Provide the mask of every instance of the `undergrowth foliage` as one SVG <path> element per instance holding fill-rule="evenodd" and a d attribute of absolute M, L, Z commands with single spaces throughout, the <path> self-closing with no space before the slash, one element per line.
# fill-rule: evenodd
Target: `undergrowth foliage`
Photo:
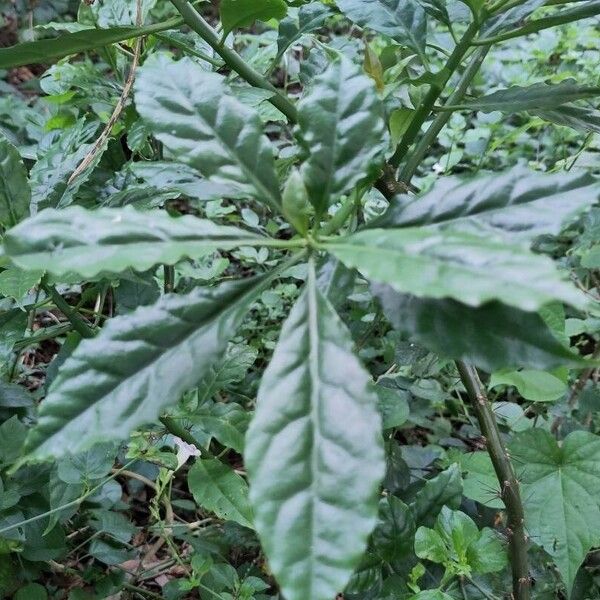
<path fill-rule="evenodd" d="M 600 277 L 600 182 L 596 179 L 599 78 L 585 59 L 598 40 L 599 0 L 571 2 L 535 0 L 345 0 L 327 1 L 221 0 L 218 7 L 179 0 L 98 0 L 81 4 L 43 2 L 29 13 L 36 39 L 0 47 L 0 68 L 6 76 L 0 100 L 1 343 L 0 432 L 0 597 L 105 598 L 119 592 L 132 597 L 317 600 L 402 600 L 599 598 L 596 546 L 600 547 L 600 397 L 597 387 Z M 551 47 L 562 70 L 527 72 L 527 55 Z M 1 2 L 6 31 L 15 43 L 28 16 Z"/>

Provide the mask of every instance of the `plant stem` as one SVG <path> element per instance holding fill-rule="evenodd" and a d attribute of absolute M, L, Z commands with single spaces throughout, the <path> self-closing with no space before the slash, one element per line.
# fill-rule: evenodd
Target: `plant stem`
<path fill-rule="evenodd" d="M 455 47 L 446 64 L 438 75 L 439 81 L 431 85 L 429 90 L 416 112 L 416 113 L 390 161 L 390 164 L 394 167 L 398 167 L 406 154 L 418 136 L 424 123 L 430 114 L 436 102 L 454 73 L 460 65 L 462 60 L 471 47 L 473 39 L 479 30 L 480 24 L 474 20 L 468 27 L 460 41 Z"/>
<path fill-rule="evenodd" d="M 223 59 L 227 66 L 253 86 L 273 92 L 273 96 L 268 100 L 292 122 L 297 122 L 297 111 L 293 103 L 285 96 L 262 75 L 250 66 L 232 49 L 226 46 L 221 41 L 213 29 L 187 0 L 170 0 L 182 16 L 186 24 L 200 36 Z"/>
<path fill-rule="evenodd" d="M 55 287 L 42 282 L 40 285 L 44 290 L 52 299 L 57 308 L 61 311 L 70 322 L 75 330 L 84 338 L 92 338 L 95 336 L 95 332 L 90 326 L 64 299 L 56 289 Z"/>
<path fill-rule="evenodd" d="M 591 17 L 600 14 L 600 3 L 596 2 L 586 2 L 579 6 L 568 10 L 560 11 L 556 14 L 547 17 L 534 20 L 523 26 L 499 35 L 481 39 L 472 42 L 472 45 L 479 46 L 491 45 L 511 39 L 535 33 L 545 29 Z"/>
<path fill-rule="evenodd" d="M 346 222 L 355 210 L 357 205 L 357 197 L 353 192 L 344 202 L 342 205 L 328 222 L 324 224 L 318 233 L 321 235 L 328 236 L 338 231 Z"/>
<path fill-rule="evenodd" d="M 519 489 L 519 484 L 507 452 L 502 442 L 493 411 L 475 367 L 458 360 L 456 365 L 479 423 L 481 431 L 486 441 L 486 446 L 499 482 L 501 491 L 501 497 L 506 507 L 507 519 L 507 531 L 509 542 L 509 552 L 512 571 L 513 591 L 513 600 L 530 600 L 530 581 L 527 551 L 527 539 L 524 526 L 524 512 Z"/>
<path fill-rule="evenodd" d="M 440 132 L 447 123 L 450 118 L 452 113 L 443 111 L 438 114 L 409 157 L 400 175 L 400 182 L 409 185 L 411 180 L 418 168 L 430 147 L 436 140 Z M 454 92 L 448 99 L 447 104 L 452 105 L 458 104 L 464 96 L 470 84 L 480 68 L 490 49 L 489 46 L 478 50 L 473 56 L 469 64 L 462 75 Z"/>

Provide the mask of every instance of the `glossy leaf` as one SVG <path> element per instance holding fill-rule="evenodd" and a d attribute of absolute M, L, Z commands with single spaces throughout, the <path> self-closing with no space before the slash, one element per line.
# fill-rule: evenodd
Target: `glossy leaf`
<path fill-rule="evenodd" d="M 490 301 L 498 300 L 522 310 L 533 311 L 556 299 L 577 307 L 585 306 L 587 301 L 581 293 L 561 276 L 550 258 L 532 253 L 521 246 L 507 244 L 505 240 L 452 229 L 433 231 L 422 228 L 369 229 L 327 243 L 324 247 L 348 266 L 356 268 L 365 276 L 377 282 L 386 283 L 399 292 L 409 292 L 418 297 L 451 298 L 470 306 L 480 306 Z"/>
<path fill-rule="evenodd" d="M 231 468 L 217 459 L 198 459 L 191 468 L 188 475 L 188 486 L 193 495 L 195 500 L 201 507 L 213 512 L 221 519 L 235 521 L 245 527 L 252 528 L 252 510 L 248 501 L 248 487 L 244 479 Z"/>
<path fill-rule="evenodd" d="M 224 354 L 229 339 L 268 279 L 261 279 L 225 284 L 213 289 L 197 288 L 188 295 L 163 297 L 154 305 L 140 308 L 130 314 L 109 320 L 96 338 L 82 341 L 62 366 L 41 407 L 37 426 L 29 432 L 26 449 L 30 458 L 41 459 L 80 451 L 99 441 L 125 438 L 132 429 L 157 417 L 162 408 L 178 400 L 183 393 L 203 379 L 211 365 Z"/>
<path fill-rule="evenodd" d="M 570 593 L 577 572 L 587 553 L 592 547 L 600 545 L 600 437 L 584 431 L 577 431 L 568 435 L 560 445 L 548 431 L 537 428 L 517 435 L 509 446 L 522 486 L 521 495 L 524 502 L 527 532 L 553 559 Z"/>
<path fill-rule="evenodd" d="M 177 27 L 182 23 L 181 19 L 172 19 L 172 20 L 143 27 L 117 27 L 109 29 L 87 29 L 72 33 L 66 33 L 54 39 L 44 39 L 31 42 L 25 42 L 6 48 L 0 48 L 0 69 L 6 69 L 31 64 L 45 64 L 66 56 L 76 54 L 120 42 Z"/>
<path fill-rule="evenodd" d="M 407 46 L 419 54 L 424 55 L 427 32 L 427 23 L 425 10 L 414 0 L 336 0 L 337 5 L 344 14 L 351 20 L 362 27 L 367 27 L 392 38 L 400 44 Z"/>
<path fill-rule="evenodd" d="M 446 224 L 475 226 L 480 230 L 484 228 L 521 239 L 530 239 L 541 234 L 557 234 L 568 221 L 572 220 L 582 211 L 595 203 L 600 197 L 600 182 L 588 174 L 561 172 L 550 174 L 535 172 L 521 166 L 517 166 L 507 171 L 471 177 L 449 177 L 439 180 L 430 191 L 418 198 L 402 195 L 395 197 L 386 212 L 372 223 L 372 227 L 390 227 Z"/>
<path fill-rule="evenodd" d="M 173 62 L 162 57 L 142 67 L 136 79 L 135 92 L 136 106 L 150 131 L 158 138 L 173 157 L 197 169 L 214 183 L 224 185 L 235 195 L 243 195 L 267 201 L 273 208 L 280 205 L 279 183 L 275 174 L 273 147 L 263 133 L 261 120 L 257 112 L 236 100 L 220 75 L 204 70 L 189 58 Z"/>
<path fill-rule="evenodd" d="M 287 600 L 331 600 L 345 585 L 359 563 L 369 535 L 376 522 L 378 488 L 385 470 L 381 436 L 381 421 L 369 376 L 353 353 L 351 336 L 331 305 L 317 288 L 314 267 L 311 262 L 306 289 L 297 301 L 284 325 L 273 357 L 263 377 L 259 391 L 256 412 L 247 434 L 245 458 L 250 481 L 250 496 L 255 516 L 254 522 L 270 565 Z M 352 490 L 352 494 L 342 494 L 340 490 Z"/>
<path fill-rule="evenodd" d="M 287 12 L 287 3 L 283 0 L 221 0 L 219 7 L 221 21 L 223 28 L 223 35 L 225 36 L 234 29 L 252 25 L 256 20 L 267 21 L 271 19 L 280 19 L 284 18 Z"/>
<path fill-rule="evenodd" d="M 541 369 L 562 366 L 581 366 L 583 359 L 569 350 L 552 332 L 539 314 L 520 310 L 495 301 L 474 308 L 453 300 L 418 298 L 409 294 L 400 294 L 388 285 L 373 284 L 371 289 L 380 302 L 387 318 L 395 328 L 442 357 L 463 360 L 476 365 L 488 373 L 504 368 L 520 366 Z"/>
<path fill-rule="evenodd" d="M 0 223 L 5 227 L 13 226 L 29 214 L 29 207 L 31 199 L 31 193 L 28 181 L 27 172 L 17 149 L 6 139 L 0 136 Z"/>
<path fill-rule="evenodd" d="M 159 263 L 173 264 L 185 256 L 199 258 L 218 249 L 225 250 L 260 240 L 259 236 L 234 227 L 218 225 L 209 220 L 186 216 L 175 218 L 160 210 L 141 212 L 129 207 L 118 209 L 103 208 L 92 211 L 77 206 L 61 210 L 46 209 L 7 232 L 4 239 L 4 248 L 6 253 L 16 265 L 23 269 L 38 269 L 43 266 L 51 273 L 57 276 L 74 273 L 87 278 L 103 272 L 119 273 L 129 268 L 144 271 Z"/>
<path fill-rule="evenodd" d="M 524 111 L 550 109 L 578 100 L 600 96 L 600 87 L 579 85 L 575 80 L 569 79 L 556 84 L 537 83 L 526 87 L 515 86 L 507 89 L 499 90 L 491 94 L 471 100 L 465 104 L 466 108 L 487 113 L 495 111 L 499 111 L 507 113 Z"/>
<path fill-rule="evenodd" d="M 382 105 L 376 93 L 372 80 L 345 57 L 340 56 L 320 75 L 316 77 L 310 90 L 298 105 L 300 139 L 310 154 L 307 162 L 303 165 L 302 172 L 310 200 L 321 215 L 332 202 L 352 189 L 375 166 L 382 160 L 384 151 L 387 146 Z"/>

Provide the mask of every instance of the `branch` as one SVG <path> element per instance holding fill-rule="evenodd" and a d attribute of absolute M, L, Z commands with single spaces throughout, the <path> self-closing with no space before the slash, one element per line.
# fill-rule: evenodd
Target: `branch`
<path fill-rule="evenodd" d="M 224 61 L 228 67 L 253 86 L 273 92 L 273 96 L 268 100 L 278 109 L 294 124 L 297 120 L 297 111 L 293 103 L 285 96 L 262 75 L 247 64 L 237 52 L 223 44 L 213 29 L 187 0 L 170 0 L 182 16 L 186 24 L 200 36 Z"/>
<path fill-rule="evenodd" d="M 398 167 L 407 152 L 416 139 L 420 131 L 422 126 L 428 117 L 451 77 L 460 65 L 463 59 L 471 47 L 473 39 L 479 30 L 480 25 L 477 21 L 473 21 L 469 26 L 461 39 L 454 49 L 443 69 L 438 74 L 440 78 L 439 82 L 431 85 L 427 94 L 418 108 L 408 128 L 397 147 L 395 152 L 390 160 L 390 164 L 394 167 Z"/>
<path fill-rule="evenodd" d="M 509 550 L 512 573 L 514 600 L 529 600 L 531 581 L 529 574 L 527 551 L 527 539 L 524 526 L 524 512 L 520 494 L 518 481 L 508 454 L 502 442 L 494 414 L 476 369 L 472 366 L 458 360 L 456 365 L 479 423 L 481 431 L 486 441 L 487 450 L 489 454 L 500 485 L 502 499 L 506 507 L 507 519 L 507 530 L 509 542 Z"/>

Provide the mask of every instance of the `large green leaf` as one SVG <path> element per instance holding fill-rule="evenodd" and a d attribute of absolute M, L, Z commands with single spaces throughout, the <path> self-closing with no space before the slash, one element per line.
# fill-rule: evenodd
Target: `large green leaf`
<path fill-rule="evenodd" d="M 387 211 L 372 223 L 371 227 L 390 227 L 444 224 L 448 223 L 472 225 L 479 229 L 484 228 L 526 239 L 542 234 L 557 234 L 566 222 L 600 199 L 600 182 L 588 174 L 562 172 L 551 174 L 535 172 L 519 165 L 507 171 L 473 177 L 450 177 L 440 179 L 429 192 L 416 199 L 407 195 L 399 195 L 393 199 Z"/>
<path fill-rule="evenodd" d="M 177 18 L 172 20 L 143 27 L 117 27 L 109 29 L 91 29 L 70 33 L 66 33 L 55 39 L 46 39 L 18 44 L 7 48 L 0 48 L 0 69 L 6 69 L 35 63 L 46 64 L 60 58 L 146 35 L 178 27 L 182 24 L 182 19 Z"/>
<path fill-rule="evenodd" d="M 255 517 L 254 522 L 272 569 L 287 600 L 331 600 L 345 585 L 359 563 L 369 535 L 376 522 L 378 490 L 385 468 L 381 438 L 381 421 L 377 407 L 377 397 L 371 387 L 370 377 L 353 353 L 351 336 L 329 302 L 317 288 L 314 267 L 311 262 L 306 288 L 284 325 L 273 357 L 265 373 L 259 390 L 256 413 L 247 434 L 245 458 L 250 480 L 250 497 Z"/>
<path fill-rule="evenodd" d="M 577 431 L 569 434 L 560 446 L 549 432 L 536 428 L 517 435 L 510 445 L 510 451 L 517 467 L 522 485 L 521 495 L 524 502 L 527 531 L 532 539 L 553 558 L 570 593 L 577 572 L 587 553 L 592 547 L 600 545 L 600 437 L 584 431 Z"/>
<path fill-rule="evenodd" d="M 28 436 L 26 450 L 30 458 L 42 459 L 80 451 L 99 441 L 125 438 L 132 429 L 155 419 L 164 407 L 178 400 L 183 393 L 203 379 L 212 364 L 222 356 L 231 337 L 257 295 L 261 293 L 270 279 L 262 279 L 223 284 L 215 289 L 197 288 L 188 295 L 167 295 L 151 306 L 144 306 L 125 316 L 110 319 L 96 338 L 82 341 L 60 370 L 41 406 L 38 423 Z"/>
<path fill-rule="evenodd" d="M 221 519 L 235 521 L 245 527 L 252 528 L 252 511 L 248 499 L 248 487 L 244 479 L 229 467 L 217 459 L 198 459 L 188 473 L 188 486 L 193 495 L 195 500 L 200 506 L 213 512 Z"/>
<path fill-rule="evenodd" d="M 29 213 L 29 207 L 31 199 L 31 193 L 27 177 L 27 172 L 17 149 L 7 140 L 0 136 L 0 224 L 7 227 L 17 224 L 21 219 Z"/>
<path fill-rule="evenodd" d="M 556 84 L 537 83 L 526 87 L 516 86 L 505 89 L 499 90 L 491 94 L 468 101 L 464 106 L 465 109 L 477 110 L 488 113 L 495 111 L 501 111 L 506 113 L 555 108 L 561 105 L 578 100 L 600 96 L 600 87 L 579 85 L 575 80 L 569 79 Z"/>
<path fill-rule="evenodd" d="M 414 0 L 336 0 L 338 7 L 348 18 L 362 27 L 367 27 L 392 38 L 399 43 L 407 46 L 422 55 L 424 54 L 427 34 L 427 23 L 425 10 Z"/>
<path fill-rule="evenodd" d="M 387 146 L 382 106 L 371 79 L 345 57 L 341 56 L 316 78 L 309 92 L 298 105 L 299 130 L 302 140 L 310 155 L 302 170 L 310 201 L 321 214 L 330 203 L 353 188 L 357 182 L 366 176 L 369 168 L 383 158 L 383 152 Z"/>
<path fill-rule="evenodd" d="M 373 284 L 372 291 L 379 300 L 390 323 L 413 340 L 444 357 L 463 360 L 476 365 L 488 373 L 503 368 L 520 366 L 541 369 L 562 366 L 581 366 L 583 359 L 569 350 L 553 334 L 539 314 L 520 310 L 495 301 L 476 308 L 468 306 L 454 300 L 419 298 L 409 294 L 400 294 L 388 285 Z"/>
<path fill-rule="evenodd" d="M 257 112 L 235 99 L 222 76 L 204 70 L 189 58 L 174 62 L 162 57 L 143 65 L 136 80 L 135 102 L 150 131 L 161 141 L 173 157 L 194 167 L 213 182 L 227 186 L 233 194 L 254 197 L 266 201 L 273 207 L 280 207 L 279 183 L 274 168 L 274 149 L 262 131 L 262 123 Z"/>
<path fill-rule="evenodd" d="M 520 394 L 526 400 L 538 402 L 552 402 L 558 400 L 566 394 L 568 387 L 566 383 L 557 376 L 542 370 L 525 369 L 517 371 L 503 370 L 492 374 L 488 386 L 490 389 L 502 385 L 515 386 Z"/>
<path fill-rule="evenodd" d="M 120 273 L 129 267 L 142 272 L 159 263 L 173 264 L 185 256 L 200 257 L 218 249 L 227 250 L 240 245 L 250 245 L 260 241 L 261 237 L 238 228 L 218 225 L 207 219 L 200 219 L 189 215 L 175 218 L 160 210 L 141 212 L 129 207 L 118 209 L 103 208 L 92 211 L 79 207 L 72 207 L 62 210 L 47 209 L 30 218 L 8 231 L 4 239 L 4 248 L 6 253 L 17 266 L 29 270 L 43 268 L 57 276 L 74 273 L 86 278 L 92 277 L 102 272 Z"/>
<path fill-rule="evenodd" d="M 498 300 L 522 310 L 534 311 L 556 299 L 577 307 L 584 307 L 588 303 L 583 294 L 563 278 L 550 258 L 532 253 L 522 246 L 508 244 L 505 240 L 450 228 L 434 231 L 423 228 L 369 229 L 321 245 L 347 265 L 356 268 L 365 276 L 377 282 L 389 284 L 397 291 L 430 298 L 451 298 L 470 306 L 480 306 L 490 301 Z"/>
<path fill-rule="evenodd" d="M 287 3 L 283 0 L 221 0 L 219 7 L 224 36 L 234 29 L 251 25 L 257 20 L 266 21 L 273 19 L 282 19 L 287 14 Z"/>

